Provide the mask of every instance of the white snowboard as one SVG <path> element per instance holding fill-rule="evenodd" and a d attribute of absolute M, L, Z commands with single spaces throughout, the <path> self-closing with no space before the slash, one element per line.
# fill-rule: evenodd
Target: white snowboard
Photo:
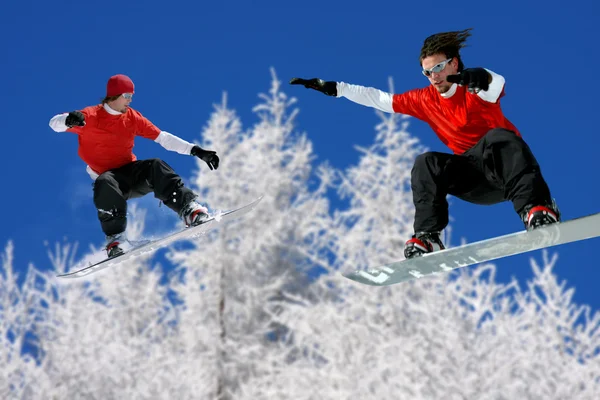
<path fill-rule="evenodd" d="M 541 227 L 531 231 L 523 231 L 426 254 L 420 257 L 398 261 L 393 263 L 365 270 L 357 270 L 343 275 L 350 279 L 363 284 L 374 286 L 385 286 L 420 278 L 455 269 L 544 248 L 592 238 L 600 236 L 600 213 Z"/>
<path fill-rule="evenodd" d="M 165 237 L 154 240 L 148 240 L 139 242 L 130 249 L 127 249 L 124 254 L 109 259 L 105 256 L 101 261 L 90 263 L 84 262 L 83 265 L 75 265 L 71 271 L 56 276 L 63 278 L 76 278 L 88 275 L 99 270 L 109 267 L 125 263 L 129 260 L 148 252 L 151 252 L 168 245 L 178 240 L 196 238 L 201 236 L 211 230 L 218 227 L 220 223 L 237 218 L 251 211 L 261 200 L 262 196 L 252 202 L 242 207 L 212 216 L 205 222 L 200 225 L 183 229 Z"/>

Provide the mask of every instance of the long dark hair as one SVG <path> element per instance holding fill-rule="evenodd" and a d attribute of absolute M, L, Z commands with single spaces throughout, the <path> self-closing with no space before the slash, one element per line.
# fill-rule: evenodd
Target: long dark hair
<path fill-rule="evenodd" d="M 445 32 L 434 34 L 426 38 L 423 44 L 419 59 L 420 64 L 424 58 L 440 53 L 445 54 L 446 58 L 456 58 L 459 64 L 458 69 L 459 72 L 463 70 L 464 66 L 460 56 L 460 50 L 466 46 L 466 39 L 471 35 L 470 31 L 474 28 L 470 28 L 460 31 Z"/>

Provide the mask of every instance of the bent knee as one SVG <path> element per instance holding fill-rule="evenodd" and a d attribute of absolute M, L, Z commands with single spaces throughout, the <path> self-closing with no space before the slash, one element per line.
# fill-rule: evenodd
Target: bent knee
<path fill-rule="evenodd" d="M 102 188 L 103 187 L 107 185 L 112 185 L 116 184 L 116 180 L 113 173 L 111 171 L 107 171 L 98 176 L 94 181 L 94 186 L 93 184 L 94 189 Z"/>
<path fill-rule="evenodd" d="M 145 160 L 152 169 L 158 169 L 163 170 L 170 171 L 174 170 L 163 160 L 158 158 L 153 158 Z"/>
<path fill-rule="evenodd" d="M 426 152 L 419 155 L 415 158 L 415 161 L 413 167 L 413 171 L 436 163 L 438 161 L 439 157 L 439 153 L 437 152 L 429 151 L 431 152 Z"/>

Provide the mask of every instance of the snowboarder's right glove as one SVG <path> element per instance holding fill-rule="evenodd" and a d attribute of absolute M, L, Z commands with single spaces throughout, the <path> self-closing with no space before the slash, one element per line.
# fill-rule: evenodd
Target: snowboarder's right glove
<path fill-rule="evenodd" d="M 217 156 L 215 151 L 207 150 L 202 149 L 200 146 L 195 145 L 191 151 L 191 155 L 197 157 L 206 162 L 210 169 L 210 170 L 217 169 L 219 164 L 219 157 Z"/>
<path fill-rule="evenodd" d="M 85 126 L 85 118 L 83 114 L 79 111 L 73 111 L 68 114 L 68 115 L 65 121 L 66 126 L 70 128 L 74 126 Z"/>
<path fill-rule="evenodd" d="M 491 77 L 489 73 L 483 68 L 467 68 L 462 71 L 456 75 L 448 75 L 446 78 L 447 82 L 456 83 L 460 85 L 468 85 L 468 91 L 472 93 L 477 93 L 481 90 L 486 91 L 489 89 L 489 85 Z"/>
<path fill-rule="evenodd" d="M 292 78 L 289 83 L 293 85 L 298 84 L 302 85 L 306 88 L 314 89 L 323 93 L 327 95 L 337 97 L 337 83 L 334 81 L 325 81 L 321 79 L 317 78 L 308 79 L 296 78 Z"/>

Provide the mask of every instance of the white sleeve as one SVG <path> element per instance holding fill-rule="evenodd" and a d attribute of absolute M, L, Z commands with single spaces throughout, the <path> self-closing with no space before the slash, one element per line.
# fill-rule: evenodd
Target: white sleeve
<path fill-rule="evenodd" d="M 493 103 L 497 102 L 503 90 L 505 83 L 505 78 L 502 76 L 493 72 L 493 71 L 486 69 L 487 72 L 492 76 L 492 80 L 487 91 L 482 91 L 484 90 L 479 91 L 478 96 L 482 99 L 488 102 Z"/>
<path fill-rule="evenodd" d="M 170 151 L 173 151 L 182 154 L 190 155 L 194 144 L 188 142 L 172 134 L 165 131 L 161 131 L 159 135 L 154 141 L 159 144 L 164 148 Z"/>
<path fill-rule="evenodd" d="M 375 88 L 356 85 L 341 82 L 337 82 L 337 89 L 338 97 L 344 97 L 356 103 L 361 105 L 375 108 L 388 113 L 394 113 L 392 104 L 393 100 L 393 95 Z"/>
<path fill-rule="evenodd" d="M 63 132 L 67 131 L 68 128 L 65 123 L 68 113 L 63 113 L 65 114 L 59 114 L 55 116 L 50 120 L 49 125 L 54 131 L 59 132 Z"/>

